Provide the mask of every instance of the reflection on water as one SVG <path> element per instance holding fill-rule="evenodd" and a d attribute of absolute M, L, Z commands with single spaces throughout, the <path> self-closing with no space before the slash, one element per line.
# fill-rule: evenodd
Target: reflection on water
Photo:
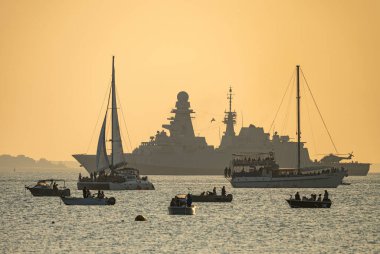
<path fill-rule="evenodd" d="M 0 173 L 0 190 L 2 194 L 0 201 L 1 224 L 0 229 L 2 241 L 0 251 L 4 253 L 27 252 L 48 253 L 61 252 L 72 253 L 79 252 L 124 253 L 159 252 L 176 253 L 180 252 L 213 253 L 253 252 L 258 253 L 380 253 L 380 174 L 371 174 L 366 177 L 350 177 L 345 180 L 353 184 L 329 190 L 333 203 L 332 209 L 290 209 L 285 200 L 290 194 L 294 194 L 295 189 L 233 189 L 223 177 L 209 176 L 150 176 L 157 191 L 106 191 L 105 195 L 116 197 L 116 206 L 90 207 L 66 206 L 56 197 L 32 197 L 28 191 L 25 196 L 23 188 L 25 184 L 31 184 L 38 179 L 54 177 L 68 179 L 66 185 L 71 188 L 73 196 L 80 196 L 81 192 L 75 189 L 77 173 L 55 171 L 52 173 L 28 173 L 16 172 Z M 169 216 L 166 208 L 175 194 L 188 192 L 197 193 L 217 187 L 219 192 L 224 184 L 227 188 L 227 192 L 233 192 L 234 202 L 224 204 L 198 203 L 199 209 L 196 216 Z M 145 215 L 147 222 L 135 222 L 134 218 L 139 214 Z M 301 194 L 322 193 L 319 189 L 301 190 Z"/>

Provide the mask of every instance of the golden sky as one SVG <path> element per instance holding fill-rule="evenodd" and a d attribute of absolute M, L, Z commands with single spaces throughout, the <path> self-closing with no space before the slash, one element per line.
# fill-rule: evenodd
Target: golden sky
<path fill-rule="evenodd" d="M 235 93 L 234 108 L 238 114 L 236 130 L 240 130 L 243 113 L 245 126 L 252 123 L 268 130 L 296 64 L 301 65 L 338 149 L 342 153 L 354 152 L 357 160 L 368 162 L 379 162 L 380 146 L 380 1 L 375 0 L 263 1 L 159 0 L 122 1 L 0 0 L 0 154 L 25 154 L 35 158 L 45 157 L 52 160 L 71 160 L 71 154 L 94 151 L 100 126 L 96 127 L 94 137 L 89 145 L 98 117 L 111 78 L 111 56 L 116 55 L 116 83 L 133 148 L 147 139 L 166 123 L 180 90 L 189 92 L 191 105 L 195 112 L 194 126 L 198 135 L 205 136 L 209 144 L 219 145 L 219 128 L 224 129 L 222 123 L 223 111 L 227 108 L 226 93 L 231 84 Z M 305 93 L 302 103 L 303 140 L 307 142 L 311 155 L 333 152 L 333 148 L 312 104 Z M 288 123 L 280 120 L 287 118 L 280 115 L 275 127 L 279 132 L 295 137 L 295 101 L 291 101 Z M 211 125 L 210 121 L 213 117 L 219 122 Z"/>

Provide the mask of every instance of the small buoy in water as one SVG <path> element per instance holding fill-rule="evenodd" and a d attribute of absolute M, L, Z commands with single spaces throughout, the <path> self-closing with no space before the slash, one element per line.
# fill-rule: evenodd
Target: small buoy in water
<path fill-rule="evenodd" d="M 121 222 L 124 222 L 124 220 L 121 220 Z"/>
<path fill-rule="evenodd" d="M 54 220 L 53 222 L 52 220 L 52 224 L 55 224 Z"/>
<path fill-rule="evenodd" d="M 146 221 L 146 218 L 144 216 L 140 215 L 138 215 L 137 217 L 136 215 L 135 221 Z"/>

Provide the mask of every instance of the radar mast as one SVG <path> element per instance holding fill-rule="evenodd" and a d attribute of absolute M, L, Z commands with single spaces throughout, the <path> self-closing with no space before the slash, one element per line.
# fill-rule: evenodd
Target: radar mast
<path fill-rule="evenodd" d="M 232 100 L 233 96 L 232 91 L 232 87 L 230 87 L 229 92 L 227 96 L 227 98 L 229 101 L 229 111 L 225 111 L 225 117 L 223 121 L 224 124 L 226 124 L 226 127 L 225 136 L 235 136 L 234 125 L 236 122 L 236 111 L 232 111 Z"/>

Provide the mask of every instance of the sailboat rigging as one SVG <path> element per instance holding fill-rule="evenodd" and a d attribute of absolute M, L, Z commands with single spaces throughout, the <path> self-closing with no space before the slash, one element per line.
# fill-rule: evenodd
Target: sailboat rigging
<path fill-rule="evenodd" d="M 128 168 L 123 153 L 123 149 L 117 110 L 115 72 L 114 62 L 115 58 L 113 55 L 112 62 L 112 77 L 110 93 L 108 99 L 107 108 L 98 139 L 98 143 L 96 157 L 96 173 L 90 173 L 90 177 L 80 178 L 78 182 L 78 189 L 83 189 L 83 188 L 100 190 L 103 189 L 117 190 L 122 189 L 154 189 L 153 184 L 148 181 L 147 177 L 140 178 L 139 171 L 138 169 Z M 111 99 L 111 153 L 110 160 L 107 153 L 106 142 L 107 142 L 106 138 L 107 118 L 110 102 Z M 107 169 L 111 171 L 109 175 L 105 172 Z"/>

